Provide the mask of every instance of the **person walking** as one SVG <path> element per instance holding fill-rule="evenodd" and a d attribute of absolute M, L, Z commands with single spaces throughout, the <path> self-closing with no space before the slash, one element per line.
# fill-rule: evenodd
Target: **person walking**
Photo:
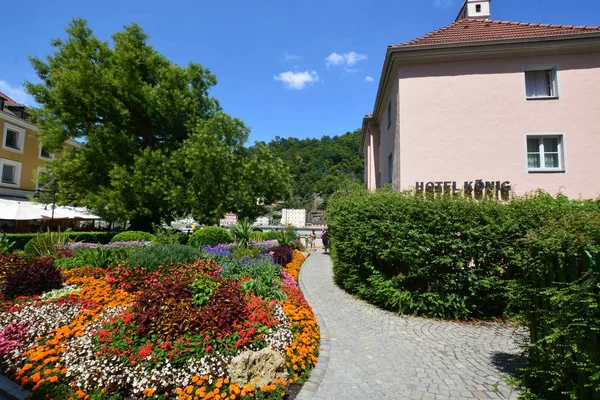
<path fill-rule="evenodd" d="M 308 239 L 308 240 L 310 244 L 310 250 L 312 251 L 316 251 L 316 242 L 315 244 L 316 239 L 316 235 L 315 230 L 312 230 L 311 234 L 309 234 Z"/>
<path fill-rule="evenodd" d="M 324 249 L 324 253 L 327 254 L 328 252 L 328 233 L 327 229 L 324 229 L 321 234 L 321 237 Z"/>

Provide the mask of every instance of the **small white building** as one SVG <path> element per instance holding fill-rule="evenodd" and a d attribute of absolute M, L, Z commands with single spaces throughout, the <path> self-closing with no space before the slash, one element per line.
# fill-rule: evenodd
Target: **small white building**
<path fill-rule="evenodd" d="M 254 225 L 257 226 L 266 226 L 270 225 L 270 218 L 266 216 L 262 216 L 264 217 L 258 217 L 255 221 Z"/>
<path fill-rule="evenodd" d="M 282 215 L 281 224 L 286 226 L 291 225 L 297 227 L 304 227 L 306 224 L 306 209 L 282 209 Z"/>

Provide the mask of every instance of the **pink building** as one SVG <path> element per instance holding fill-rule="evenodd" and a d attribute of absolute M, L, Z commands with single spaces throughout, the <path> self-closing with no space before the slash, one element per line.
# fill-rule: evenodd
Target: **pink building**
<path fill-rule="evenodd" d="M 495 188 L 498 192 L 522 194 L 540 188 L 552 193 L 562 192 L 572 198 L 593 198 L 600 194 L 600 47 L 600 27 L 573 26 L 521 23 L 490 20 L 490 0 L 466 0 L 455 22 L 419 38 L 388 47 L 373 112 L 363 118 L 361 151 L 365 154 L 365 182 L 370 191 L 389 183 L 397 190 L 414 189 L 421 191 L 453 192 L 463 189 L 480 192 L 486 188 Z"/>
<path fill-rule="evenodd" d="M 233 213 L 226 213 L 225 218 L 219 220 L 219 225 L 222 226 L 229 226 L 236 225 L 238 222 L 237 214 Z"/>

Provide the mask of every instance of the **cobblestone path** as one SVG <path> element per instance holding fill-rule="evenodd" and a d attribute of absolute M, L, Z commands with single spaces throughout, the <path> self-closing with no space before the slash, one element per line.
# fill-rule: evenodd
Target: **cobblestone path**
<path fill-rule="evenodd" d="M 503 380 L 502 373 L 515 368 L 508 359 L 519 352 L 513 336 L 514 328 L 503 324 L 491 323 L 481 325 L 432 320 L 413 317 L 403 317 L 379 309 L 349 295 L 334 284 L 331 259 L 319 249 L 307 259 L 300 273 L 300 287 L 316 315 L 321 328 L 322 340 L 319 361 L 310 378 L 298 395 L 297 400 L 324 399 L 516 399 L 517 395 Z"/>

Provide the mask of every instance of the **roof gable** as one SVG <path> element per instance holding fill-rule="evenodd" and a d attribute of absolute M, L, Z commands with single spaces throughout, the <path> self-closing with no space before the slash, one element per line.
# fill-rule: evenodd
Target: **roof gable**
<path fill-rule="evenodd" d="M 415 39 L 402 43 L 389 46 L 392 47 L 403 47 L 470 42 L 515 39 L 553 36 L 600 32 L 600 26 L 585 26 L 563 25 L 540 24 L 490 20 L 472 19 L 462 19 L 442 28 Z"/>

